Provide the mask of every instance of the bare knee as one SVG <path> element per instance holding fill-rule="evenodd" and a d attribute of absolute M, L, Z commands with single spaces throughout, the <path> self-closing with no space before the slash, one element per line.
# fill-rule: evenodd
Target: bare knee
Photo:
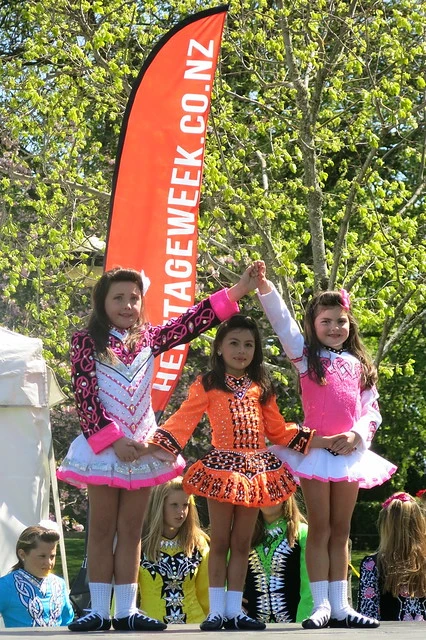
<path fill-rule="evenodd" d="M 331 535 L 331 529 L 330 524 L 326 522 L 320 523 L 315 523 L 315 525 L 309 525 L 308 531 L 308 535 L 309 543 L 316 546 L 327 546 L 329 542 Z"/>
<path fill-rule="evenodd" d="M 252 536 L 250 531 L 250 535 L 249 535 L 240 531 L 236 533 L 233 531 L 231 536 L 230 545 L 232 555 L 235 557 L 235 555 L 239 555 L 243 557 L 248 556 L 251 548 L 251 542 Z"/>
<path fill-rule="evenodd" d="M 132 545 L 137 544 L 141 541 L 142 527 L 142 519 L 133 521 L 126 521 L 125 519 L 121 519 L 118 523 L 117 528 L 117 538 L 121 543 L 125 542 Z"/>
<path fill-rule="evenodd" d="M 350 532 L 350 527 L 345 523 L 337 523 L 331 527 L 330 537 L 330 541 L 332 545 L 346 546 L 348 543 Z"/>
<path fill-rule="evenodd" d="M 222 557 L 226 557 L 228 553 L 230 546 L 230 540 L 228 535 L 221 536 L 216 536 L 211 538 L 210 547 L 210 555 L 214 555 Z"/>
<path fill-rule="evenodd" d="M 112 544 L 116 532 L 117 524 L 115 518 L 107 517 L 102 518 L 90 518 L 89 525 L 89 542 L 95 540 L 97 545 Z"/>

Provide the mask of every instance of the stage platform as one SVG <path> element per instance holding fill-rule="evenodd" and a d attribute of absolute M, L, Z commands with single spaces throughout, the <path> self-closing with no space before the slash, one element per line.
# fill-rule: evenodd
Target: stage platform
<path fill-rule="evenodd" d="M 232 631 L 202 632 L 197 625 L 171 625 L 163 632 L 119 632 L 112 630 L 107 632 L 83 633 L 71 633 L 65 628 L 28 628 L 0 629 L 0 640 L 17 640 L 21 638 L 37 640 L 44 638 L 48 640 L 63 640 L 67 638 L 77 640 L 96 637 L 110 639 L 115 635 L 130 640 L 153 640 L 154 638 L 166 640 L 183 640 L 187 638 L 191 640 L 214 640 L 223 639 L 230 634 L 236 639 L 240 636 L 241 640 L 257 638 L 264 640 L 314 640 L 315 636 L 319 640 L 426 640 L 426 622 L 382 622 L 379 628 L 370 630 L 340 629 L 303 630 L 299 624 L 268 624 L 266 630 L 260 632 Z"/>

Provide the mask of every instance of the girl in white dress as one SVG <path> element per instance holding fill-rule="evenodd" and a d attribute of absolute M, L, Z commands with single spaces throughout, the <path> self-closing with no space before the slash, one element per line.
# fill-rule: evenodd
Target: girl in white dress
<path fill-rule="evenodd" d="M 309 528 L 306 549 L 306 559 L 314 605 L 312 614 L 301 623 L 304 628 L 315 629 L 328 626 L 370 628 L 379 626 L 378 621 L 359 614 L 349 606 L 347 590 L 348 543 L 351 518 L 356 501 L 359 487 L 368 488 L 382 484 L 395 472 L 396 467 L 370 450 L 371 441 L 381 421 L 376 386 L 377 373 L 360 339 L 356 322 L 350 308 L 349 296 L 346 291 L 324 291 L 315 296 L 306 307 L 304 336 L 275 288 L 266 278 L 264 269 L 258 280 L 259 299 L 288 357 L 298 371 L 304 415 L 304 425 L 315 430 L 318 435 L 336 436 L 329 449 L 311 449 L 305 457 L 284 447 L 272 447 L 278 457 L 287 463 L 295 477 L 299 478 L 307 509 Z"/>
<path fill-rule="evenodd" d="M 217 292 L 188 310 L 178 318 L 169 320 L 165 325 L 151 326 L 144 318 L 144 287 L 140 273 L 131 269 L 116 268 L 104 273 L 93 289 L 93 309 L 87 329 L 74 334 L 71 347 L 72 381 L 82 433 L 74 441 L 57 474 L 60 479 L 79 487 L 87 487 L 90 507 L 88 546 L 88 565 L 91 611 L 68 626 L 71 631 L 84 632 L 109 630 L 111 625 L 117 630 L 163 630 L 167 625 L 139 612 L 136 606 L 138 568 L 140 559 L 142 525 L 151 487 L 178 476 L 185 466 L 183 458 L 160 459 L 154 455 L 145 455 L 147 439 L 153 435 L 157 427 L 151 401 L 151 387 L 154 358 L 170 348 L 190 341 L 201 333 L 238 312 L 237 300 L 256 286 L 252 273 L 256 274 L 256 267 L 252 265 L 232 288 Z M 115 595 L 116 611 L 112 622 L 109 613 L 113 580 Z"/>

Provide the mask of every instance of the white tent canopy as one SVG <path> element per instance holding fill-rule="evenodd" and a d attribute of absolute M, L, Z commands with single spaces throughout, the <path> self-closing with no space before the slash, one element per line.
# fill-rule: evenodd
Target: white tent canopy
<path fill-rule="evenodd" d="M 0 327 L 0 532 L 0 575 L 7 573 L 16 561 L 15 549 L 17 540 L 23 529 L 49 518 L 49 498 L 51 484 L 54 491 L 56 518 L 61 526 L 53 453 L 49 411 L 49 406 L 62 400 L 63 396 L 42 355 L 42 340 L 27 337 Z M 66 562 L 62 537 L 61 556 L 63 560 L 64 575 L 67 579 Z"/>

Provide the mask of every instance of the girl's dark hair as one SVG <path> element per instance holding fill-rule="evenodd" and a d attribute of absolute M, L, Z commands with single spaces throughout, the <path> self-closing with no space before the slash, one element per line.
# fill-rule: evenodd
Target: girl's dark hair
<path fill-rule="evenodd" d="M 49 529 L 37 525 L 35 526 L 31 526 L 25 529 L 21 534 L 16 544 L 16 554 L 18 561 L 11 569 L 11 571 L 24 568 L 24 563 L 19 557 L 18 551 L 23 550 L 27 554 L 33 549 L 37 547 L 40 541 L 49 543 L 58 542 L 60 537 L 58 531 Z"/>
<path fill-rule="evenodd" d="M 88 324 L 88 330 L 94 341 L 97 353 L 111 358 L 115 357 L 108 351 L 108 344 L 109 332 L 111 324 L 105 310 L 105 301 L 110 288 L 113 283 L 120 282 L 132 282 L 138 287 L 143 297 L 143 285 L 140 273 L 135 270 L 116 267 L 104 273 L 94 286 L 92 293 L 92 303 L 93 307 Z M 141 318 L 129 329 L 126 344 L 130 350 L 133 350 L 140 338 L 140 328 L 143 323 L 143 318 Z"/>
<path fill-rule="evenodd" d="M 247 329 L 253 334 L 255 346 L 253 359 L 246 371 L 251 380 L 259 384 L 262 390 L 260 401 L 263 405 L 274 393 L 272 381 L 265 367 L 263 360 L 263 353 L 260 335 L 258 327 L 256 323 L 252 318 L 240 314 L 236 314 L 219 326 L 214 341 L 210 360 L 211 370 L 202 376 L 202 383 L 205 390 L 220 389 L 229 392 L 225 382 L 225 364 L 222 355 L 217 355 L 225 336 L 231 331 L 237 329 Z"/>
<path fill-rule="evenodd" d="M 307 346 L 308 376 L 312 379 L 322 385 L 326 384 L 324 367 L 320 356 L 320 352 L 323 346 L 319 341 L 316 334 L 314 323 L 318 314 L 323 308 L 339 306 L 344 307 L 341 293 L 337 291 L 324 291 L 316 294 L 309 302 L 306 308 L 304 322 L 305 338 Z M 360 339 L 358 325 L 350 309 L 345 309 L 349 322 L 349 336 L 343 345 L 344 349 L 348 351 L 360 361 L 362 369 L 361 380 L 362 388 L 371 388 L 377 381 L 377 371 L 365 347 Z"/>

